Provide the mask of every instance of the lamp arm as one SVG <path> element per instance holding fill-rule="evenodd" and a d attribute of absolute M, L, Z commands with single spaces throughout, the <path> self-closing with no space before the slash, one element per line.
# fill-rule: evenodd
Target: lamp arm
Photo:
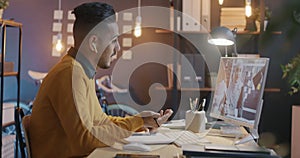
<path fill-rule="evenodd" d="M 232 30 L 232 32 L 234 36 L 235 41 L 234 42 L 234 53 L 236 57 L 238 56 L 236 43 L 236 39 L 237 31 L 238 31 L 236 27 Z"/>
<path fill-rule="evenodd" d="M 235 41 L 233 48 L 234 46 L 234 54 L 237 58 L 238 54 L 237 51 L 236 43 Z"/>

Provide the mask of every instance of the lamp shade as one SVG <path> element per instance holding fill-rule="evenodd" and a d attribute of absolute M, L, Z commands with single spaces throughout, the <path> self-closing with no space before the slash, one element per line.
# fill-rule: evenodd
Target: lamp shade
<path fill-rule="evenodd" d="M 220 26 L 222 27 L 217 27 L 212 30 L 210 35 L 211 35 L 208 39 L 208 43 L 219 46 L 227 46 L 234 45 L 235 43 L 235 37 L 232 31 L 226 27 Z"/>

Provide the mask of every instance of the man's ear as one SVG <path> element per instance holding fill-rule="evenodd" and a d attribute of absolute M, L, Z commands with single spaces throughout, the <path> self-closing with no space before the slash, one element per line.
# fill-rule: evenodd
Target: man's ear
<path fill-rule="evenodd" d="M 98 53 L 98 51 L 96 45 L 98 39 L 97 36 L 93 35 L 91 35 L 89 39 L 89 49 L 93 52 Z"/>

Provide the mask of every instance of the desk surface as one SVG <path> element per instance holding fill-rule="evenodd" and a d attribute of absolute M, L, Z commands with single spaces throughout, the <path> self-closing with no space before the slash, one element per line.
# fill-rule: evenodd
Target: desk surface
<path fill-rule="evenodd" d="M 170 145 L 151 145 L 152 151 L 150 152 L 144 152 L 128 151 L 124 151 L 110 147 L 100 148 L 95 149 L 88 157 L 89 158 L 97 158 L 99 157 L 112 158 L 118 153 L 126 153 L 143 154 L 147 154 L 152 155 L 150 154 L 160 155 L 161 158 L 171 158 L 176 157 L 183 154 L 182 148 L 177 147 L 173 144 L 168 144 Z M 218 130 L 212 128 L 204 138 L 208 140 L 214 144 L 225 145 L 231 145 L 234 143 L 235 139 L 230 137 L 223 137 L 218 135 Z M 240 144 L 239 146 L 258 146 L 256 142 L 252 140 L 253 141 L 248 142 L 244 144 Z M 206 144 L 200 145 L 199 143 L 199 149 L 204 151 L 204 145 Z M 244 132 L 246 132 L 245 129 Z"/>
<path fill-rule="evenodd" d="M 139 154 L 156 155 L 160 155 L 161 158 L 172 158 L 177 156 L 178 155 L 182 155 L 182 150 L 176 146 L 172 144 L 168 145 L 156 145 L 155 148 L 157 148 L 157 149 L 150 152 L 144 152 L 128 151 L 124 151 L 116 149 L 110 148 L 112 147 L 99 148 L 95 149 L 88 157 L 89 158 L 97 158 L 101 157 L 106 158 L 112 158 L 118 153 L 126 153 L 126 154 L 130 153 Z"/>

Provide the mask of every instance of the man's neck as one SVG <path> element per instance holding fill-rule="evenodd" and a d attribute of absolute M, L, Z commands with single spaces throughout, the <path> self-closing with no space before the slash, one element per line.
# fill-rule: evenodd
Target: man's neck
<path fill-rule="evenodd" d="M 71 47 L 68 52 L 68 56 L 69 55 L 72 57 L 81 64 L 86 74 L 89 78 L 93 78 L 95 76 L 96 70 L 96 69 L 88 58 L 85 57 L 83 53 L 78 51 L 79 50 L 73 47 Z"/>

